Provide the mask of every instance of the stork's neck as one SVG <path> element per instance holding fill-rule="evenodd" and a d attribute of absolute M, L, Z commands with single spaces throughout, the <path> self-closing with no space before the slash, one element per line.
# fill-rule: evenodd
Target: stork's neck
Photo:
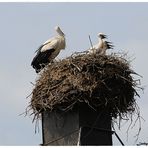
<path fill-rule="evenodd" d="M 103 39 L 99 37 L 99 43 L 102 43 L 103 41 Z"/>

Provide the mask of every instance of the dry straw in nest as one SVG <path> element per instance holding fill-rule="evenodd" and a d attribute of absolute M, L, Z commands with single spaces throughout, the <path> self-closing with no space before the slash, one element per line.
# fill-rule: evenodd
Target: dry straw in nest
<path fill-rule="evenodd" d="M 40 73 L 39 77 L 36 81 L 35 88 L 33 89 L 30 107 L 33 109 L 33 114 L 38 115 L 42 111 L 48 109 L 51 111 L 55 109 L 59 109 L 66 110 L 72 109 L 75 104 L 79 104 L 79 102 L 84 102 L 94 109 L 102 107 L 108 109 L 112 117 L 117 118 L 118 116 L 123 117 L 130 113 L 131 114 L 135 111 L 136 105 L 135 96 L 138 95 L 136 91 L 137 81 L 133 79 L 132 74 L 136 74 L 130 67 L 129 61 L 128 61 L 121 55 L 114 54 L 108 55 L 103 56 L 95 54 L 90 55 L 83 53 L 81 54 L 75 54 L 67 58 L 60 61 L 56 61 L 49 65 Z"/>

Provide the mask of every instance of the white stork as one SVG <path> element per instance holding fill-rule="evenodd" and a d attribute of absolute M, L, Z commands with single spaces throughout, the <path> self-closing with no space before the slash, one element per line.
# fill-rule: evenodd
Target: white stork
<path fill-rule="evenodd" d="M 99 42 L 88 50 L 88 51 L 91 55 L 92 53 L 95 54 L 97 53 L 101 55 L 105 55 L 106 54 L 106 50 L 108 49 L 112 49 L 114 47 L 111 42 L 110 42 L 103 40 L 107 38 L 107 36 L 102 33 L 100 33 L 98 34 L 99 40 Z"/>
<path fill-rule="evenodd" d="M 52 38 L 48 40 L 38 48 L 36 56 L 34 57 L 31 63 L 31 66 L 35 69 L 37 73 L 41 71 L 40 70 L 44 68 L 47 64 L 53 61 L 53 60 L 59 53 L 62 49 L 65 49 L 66 45 L 65 39 L 65 35 L 60 28 L 61 27 L 56 26 L 55 29 L 58 35 L 57 36 Z"/>

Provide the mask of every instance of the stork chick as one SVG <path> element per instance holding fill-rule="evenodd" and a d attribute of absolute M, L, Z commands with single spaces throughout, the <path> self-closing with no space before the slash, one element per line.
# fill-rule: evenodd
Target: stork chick
<path fill-rule="evenodd" d="M 99 42 L 88 50 L 88 51 L 91 55 L 92 53 L 95 54 L 105 55 L 106 54 L 106 50 L 108 49 L 112 49 L 114 47 L 111 42 L 106 41 L 103 39 L 107 39 L 107 36 L 105 34 L 101 33 L 98 34 L 99 40 Z"/>
<path fill-rule="evenodd" d="M 52 38 L 48 40 L 39 47 L 36 52 L 37 52 L 36 56 L 33 59 L 31 63 L 31 65 L 36 71 L 36 73 L 40 72 L 46 65 L 54 60 L 58 55 L 63 48 L 64 50 L 66 46 L 65 35 L 60 28 L 61 27 L 56 26 L 55 29 L 56 33 L 57 31 L 57 36 Z"/>

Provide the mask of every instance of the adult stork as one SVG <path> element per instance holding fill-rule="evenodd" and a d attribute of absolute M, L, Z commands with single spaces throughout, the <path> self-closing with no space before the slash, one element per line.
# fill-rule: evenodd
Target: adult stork
<path fill-rule="evenodd" d="M 51 62 L 55 59 L 62 49 L 65 49 L 66 46 L 65 35 L 60 28 L 61 27 L 56 26 L 55 29 L 57 33 L 57 36 L 52 38 L 48 40 L 39 47 L 36 52 L 37 52 L 36 56 L 33 59 L 31 63 L 31 65 L 36 71 L 36 73 L 40 72 L 47 64 Z"/>
<path fill-rule="evenodd" d="M 113 49 L 114 45 L 113 47 L 112 43 L 105 40 L 103 39 L 107 39 L 107 36 L 105 34 L 101 33 L 98 34 L 99 40 L 99 42 L 95 45 L 92 46 L 94 47 L 91 47 L 88 51 L 91 55 L 92 53 L 96 54 L 97 53 L 101 55 L 105 55 L 106 54 L 106 50 L 109 49 Z"/>

